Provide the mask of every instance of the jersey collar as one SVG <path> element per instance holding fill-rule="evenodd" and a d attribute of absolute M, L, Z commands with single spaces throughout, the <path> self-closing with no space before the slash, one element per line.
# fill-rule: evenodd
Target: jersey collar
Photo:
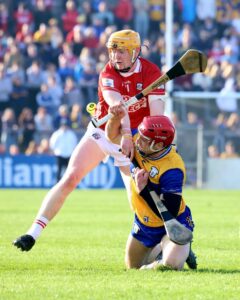
<path fill-rule="evenodd" d="M 136 61 L 136 66 L 133 72 L 121 73 L 120 71 L 121 76 L 126 77 L 128 77 L 135 73 L 139 73 L 141 70 L 141 63 L 138 57 Z"/>
<path fill-rule="evenodd" d="M 148 160 L 154 160 L 152 161 L 158 160 L 164 157 L 171 151 L 172 147 L 172 145 L 171 145 L 167 148 L 166 149 L 166 150 L 158 156 L 151 158 L 153 157 L 147 157 Z"/>

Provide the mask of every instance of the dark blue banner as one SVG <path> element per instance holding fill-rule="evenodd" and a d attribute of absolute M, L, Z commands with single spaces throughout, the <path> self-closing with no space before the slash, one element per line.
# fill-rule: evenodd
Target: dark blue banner
<path fill-rule="evenodd" d="M 56 183 L 56 167 L 55 158 L 52 156 L 34 155 L 30 156 L 20 155 L 15 156 L 0 156 L 0 188 L 50 188 Z M 124 187 L 120 173 L 118 168 L 114 167 L 112 158 L 110 158 L 107 163 L 102 163 L 84 178 L 78 187 L 84 189 L 101 189 L 122 188 Z"/>

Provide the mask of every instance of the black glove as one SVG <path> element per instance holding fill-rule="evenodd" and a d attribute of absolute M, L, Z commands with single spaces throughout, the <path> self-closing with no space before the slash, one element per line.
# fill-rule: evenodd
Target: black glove
<path fill-rule="evenodd" d="M 35 243 L 35 239 L 30 235 L 26 235 L 28 234 L 24 235 L 23 235 L 18 238 L 17 239 L 13 241 L 13 245 L 16 246 L 16 247 L 21 249 L 21 251 L 28 251 L 33 247 Z"/>

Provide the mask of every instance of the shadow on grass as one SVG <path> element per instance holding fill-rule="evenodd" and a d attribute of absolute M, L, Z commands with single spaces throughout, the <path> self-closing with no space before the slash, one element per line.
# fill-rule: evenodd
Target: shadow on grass
<path fill-rule="evenodd" d="M 240 274 L 240 269 L 217 269 L 205 268 L 201 268 L 197 270 L 196 271 L 196 272 L 201 273 L 211 273 L 226 274 Z"/>

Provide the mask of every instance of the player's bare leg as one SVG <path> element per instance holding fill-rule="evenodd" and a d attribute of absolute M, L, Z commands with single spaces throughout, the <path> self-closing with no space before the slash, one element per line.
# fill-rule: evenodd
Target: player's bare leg
<path fill-rule="evenodd" d="M 126 246 L 125 261 L 126 266 L 129 270 L 131 268 L 136 268 L 136 269 L 140 268 L 143 264 L 145 260 L 146 256 L 147 258 L 150 252 L 151 252 L 152 248 L 145 247 L 143 244 L 136 239 L 130 234 L 128 238 Z"/>
<path fill-rule="evenodd" d="M 159 260 L 160 258 L 159 259 L 160 255 L 162 258 L 162 248 L 160 243 L 158 244 L 153 248 L 152 247 L 148 255 L 149 256 L 146 256 L 144 261 L 143 264 L 149 264 L 155 261 L 155 260 Z"/>
<path fill-rule="evenodd" d="M 160 269 L 163 267 L 172 268 L 170 269 L 180 270 L 182 269 L 187 258 L 189 254 L 190 247 L 190 243 L 189 243 L 185 245 L 178 245 L 170 240 L 166 234 L 161 241 L 162 255 L 162 259 L 158 261 L 156 261 L 148 265 L 144 265 L 141 269 Z"/>
<path fill-rule="evenodd" d="M 70 159 L 69 164 L 65 173 L 61 180 L 49 191 L 45 197 L 38 214 L 38 216 L 43 216 L 50 221 L 56 214 L 59 210 L 63 204 L 66 198 L 76 187 L 83 178 L 92 170 L 104 159 L 105 155 L 96 143 L 92 139 L 88 138 L 86 139 L 82 139 L 75 149 Z"/>
<path fill-rule="evenodd" d="M 130 178 L 131 180 L 130 173 L 130 166 L 128 165 L 126 166 L 120 166 L 119 169 L 120 167 L 120 172 L 126 189 L 127 193 L 128 200 L 131 210 L 133 210 L 131 199 L 131 189 Z"/>

